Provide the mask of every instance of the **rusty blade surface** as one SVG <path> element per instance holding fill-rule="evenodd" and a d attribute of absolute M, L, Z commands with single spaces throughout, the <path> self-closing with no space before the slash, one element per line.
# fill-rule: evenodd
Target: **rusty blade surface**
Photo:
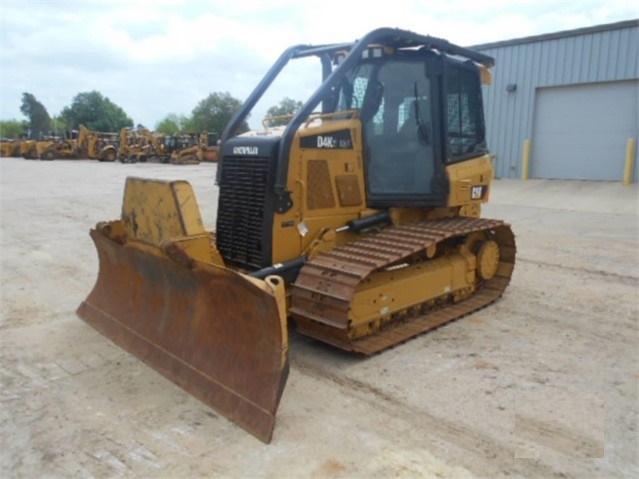
<path fill-rule="evenodd" d="M 284 312 L 278 305 L 276 295 L 262 289 L 238 273 L 198 261 L 193 268 L 182 266 L 163 255 L 160 250 L 131 244 L 120 245 L 95 229 L 90 233 L 99 252 L 99 273 L 95 287 L 78 309 L 77 314 L 101 333 L 200 400 L 262 441 L 270 443 L 275 422 L 275 415 L 288 374 L 287 335 Z"/>

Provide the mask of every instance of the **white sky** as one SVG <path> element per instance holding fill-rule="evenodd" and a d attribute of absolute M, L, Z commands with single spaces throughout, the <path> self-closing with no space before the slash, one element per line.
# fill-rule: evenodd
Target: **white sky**
<path fill-rule="evenodd" d="M 19 109 L 23 92 L 32 93 L 47 109 L 51 116 L 58 114 L 78 93 L 97 90 L 124 109 L 133 120 L 152 129 L 169 113 L 189 115 L 198 102 L 213 92 L 226 92 L 243 101 L 283 50 L 291 45 L 351 42 L 378 27 L 396 27 L 443 38 L 461 45 L 471 45 L 573 29 L 639 18 L 638 0 L 613 1 L 559 0 L 514 1 L 484 0 L 467 1 L 365 0 L 279 1 L 275 0 L 195 1 L 90 1 L 0 0 L 0 120 L 24 119 Z M 317 61 L 305 60 L 269 92 L 250 119 L 251 126 L 257 127 L 266 110 L 286 96 L 303 101 L 312 93 L 320 76 Z"/>

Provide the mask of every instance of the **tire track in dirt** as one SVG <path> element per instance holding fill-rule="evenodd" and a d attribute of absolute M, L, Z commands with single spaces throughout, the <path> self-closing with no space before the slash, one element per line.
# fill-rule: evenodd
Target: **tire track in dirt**
<path fill-rule="evenodd" d="M 517 434 L 518 438 L 523 438 L 532 442 L 551 449 L 567 456 L 571 456 L 583 458 L 604 458 L 604 445 L 602 441 L 598 441 L 590 437 L 587 437 L 575 430 L 566 426 L 559 425 L 556 421 L 552 422 L 541 421 L 535 418 L 520 414 L 516 414 L 515 418 Z"/>
<path fill-rule="evenodd" d="M 462 465 L 478 477 L 495 477 L 501 475 L 519 475 L 527 477 L 566 477 L 561 473 L 539 460 L 517 459 L 515 444 L 508 444 L 490 437 L 468 425 L 438 417 L 426 411 L 414 407 L 373 385 L 350 377 L 335 374 L 312 363 L 307 362 L 297 357 L 292 360 L 292 367 L 302 374 L 323 381 L 327 381 L 338 387 L 343 393 L 367 404 L 384 415 L 399 417 L 430 433 L 438 439 L 447 441 L 479 457 L 482 453 L 490 457 L 490 461 L 482 460 L 483 470 L 476 470 L 476 465 L 470 462 Z"/>
<path fill-rule="evenodd" d="M 612 282 L 628 285 L 635 286 L 639 285 L 639 278 L 634 276 L 620 274 L 596 269 L 582 268 L 571 266 L 525 258 L 518 256 L 516 261 L 519 263 L 526 263 L 546 267 L 587 274 L 612 280 Z"/>

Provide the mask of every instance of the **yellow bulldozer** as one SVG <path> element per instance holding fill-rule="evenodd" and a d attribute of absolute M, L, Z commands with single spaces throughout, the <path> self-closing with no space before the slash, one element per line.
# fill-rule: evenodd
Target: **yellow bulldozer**
<path fill-rule="evenodd" d="M 203 131 L 199 137 L 199 149 L 200 153 L 201 161 L 210 162 L 217 162 L 219 154 L 219 144 L 218 137 L 217 133 Z"/>
<path fill-rule="evenodd" d="M 182 165 L 197 164 L 201 163 L 201 150 L 197 135 L 189 134 L 181 134 L 177 135 L 169 135 L 164 138 L 165 152 L 170 155 L 170 163 Z"/>
<path fill-rule="evenodd" d="M 167 146 L 171 154 L 171 164 L 198 164 L 201 162 L 217 162 L 219 153 L 218 136 L 216 133 L 208 132 L 204 131 L 199 135 L 186 134 L 167 138 Z"/>
<path fill-rule="evenodd" d="M 298 332 L 355 354 L 370 355 L 398 345 L 418 335 L 487 306 L 501 296 L 510 281 L 515 261 L 515 238 L 509 225 L 500 220 L 480 217 L 480 205 L 488 200 L 493 172 L 486 144 L 481 85 L 489 82 L 493 58 L 434 37 L 397 29 L 383 28 L 372 31 L 353 43 L 290 47 L 280 56 L 227 126 L 222 136 L 216 180 L 219 196 L 215 233 L 205 230 L 194 192 L 188 182 L 127 178 L 120 220 L 99 223 L 90 231 L 100 259 L 96 285 L 78 309 L 78 315 L 110 339 L 264 442 L 271 441 L 276 412 L 288 373 L 288 325 L 292 320 Z M 318 56 L 323 71 L 319 86 L 279 135 L 236 135 L 236 131 L 289 60 Z"/>

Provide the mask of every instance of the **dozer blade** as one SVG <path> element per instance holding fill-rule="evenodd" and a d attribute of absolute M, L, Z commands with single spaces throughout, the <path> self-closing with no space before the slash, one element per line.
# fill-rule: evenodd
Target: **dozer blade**
<path fill-rule="evenodd" d="M 209 262 L 188 258 L 176 245 L 158 247 L 111 234 L 111 227 L 103 224 L 90 231 L 99 256 L 99 274 L 93 290 L 77 310 L 78 315 L 101 333 L 191 394 L 265 443 L 270 442 L 275 422 L 275 415 L 288 374 L 286 317 L 284 286 L 279 277 L 257 280 Z M 122 222 L 112 222 L 113 227 Z"/>

